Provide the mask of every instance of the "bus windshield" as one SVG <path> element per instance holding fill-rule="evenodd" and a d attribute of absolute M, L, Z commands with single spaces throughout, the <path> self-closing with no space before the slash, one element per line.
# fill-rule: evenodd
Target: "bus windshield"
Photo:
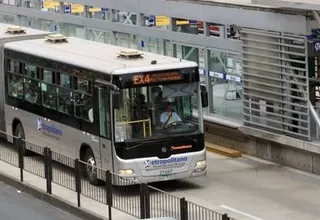
<path fill-rule="evenodd" d="M 198 121 L 192 117 L 192 100 L 198 100 L 198 82 L 190 83 L 163 85 L 139 87 L 135 88 L 126 88 L 121 90 L 120 95 L 121 108 L 115 110 L 115 142 L 121 142 L 154 139 L 168 137 L 185 135 L 199 133 Z"/>

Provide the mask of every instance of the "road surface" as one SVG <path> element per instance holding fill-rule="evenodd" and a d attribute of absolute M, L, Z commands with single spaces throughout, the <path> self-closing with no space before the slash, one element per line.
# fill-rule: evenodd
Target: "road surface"
<path fill-rule="evenodd" d="M 178 197 L 184 197 L 189 201 L 222 213 L 226 213 L 238 220 L 273 220 L 277 219 L 286 220 L 309 220 L 319 219 L 320 213 L 320 176 L 311 174 L 281 166 L 270 162 L 247 156 L 239 158 L 229 158 L 208 152 L 207 156 L 208 166 L 208 175 L 204 177 L 185 180 L 173 181 L 151 184 L 151 185 Z M 176 217 L 179 215 L 178 210 L 166 205 L 178 202 L 175 198 L 151 192 L 151 217 L 169 216 Z M 120 192 L 116 192 L 113 197 L 113 203 L 115 208 L 129 207 L 131 215 L 139 211 L 139 189 L 129 188 Z M 74 172 L 54 164 L 53 178 L 54 182 L 74 190 Z M 82 180 L 82 194 L 104 203 L 106 196 L 104 186 L 97 187 L 89 184 L 86 180 Z M 43 159 L 35 157 L 25 157 L 25 169 L 41 176 L 44 175 Z M 11 163 L 17 164 L 17 155 L 9 149 L 7 144 L 0 144 L 1 159 L 7 159 L 12 158 Z M 193 220 L 205 220 L 201 218 L 194 218 Z M 190 213 L 195 210 L 189 209 Z"/>
<path fill-rule="evenodd" d="M 68 213 L 58 209 L 42 201 L 38 200 L 15 189 L 1 182 L 0 183 L 0 219 L 7 220 L 80 220 L 80 219 Z"/>

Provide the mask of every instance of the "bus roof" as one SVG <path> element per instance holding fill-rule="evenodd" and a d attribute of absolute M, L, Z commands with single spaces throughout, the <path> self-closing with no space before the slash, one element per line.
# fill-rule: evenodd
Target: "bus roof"
<path fill-rule="evenodd" d="M 67 38 L 67 43 L 56 43 L 48 42 L 44 39 L 26 40 L 27 41 L 12 42 L 5 44 L 5 48 L 53 60 L 65 63 L 69 63 L 77 66 L 109 74 L 121 74 L 137 72 L 152 71 L 190 67 L 196 67 L 197 63 L 152 53 L 143 52 L 142 58 L 133 59 L 121 58 L 118 57 L 121 50 L 126 50 L 127 48 L 110 45 L 73 37 Z M 150 63 L 156 59 L 157 64 L 153 65 Z"/>
<path fill-rule="evenodd" d="M 30 39 L 41 38 L 50 34 L 50 32 L 47 32 L 39 30 L 28 28 L 23 28 L 18 26 L 14 26 L 9 24 L 0 23 L 0 40 L 3 41 L 14 41 L 15 39 L 24 40 Z M 12 31 L 7 31 L 10 29 Z"/>

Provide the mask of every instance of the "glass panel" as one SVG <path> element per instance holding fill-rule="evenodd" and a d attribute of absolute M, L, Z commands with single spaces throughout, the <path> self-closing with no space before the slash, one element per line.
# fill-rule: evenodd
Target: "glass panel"
<path fill-rule="evenodd" d="M 165 40 L 164 42 L 165 46 L 164 54 L 168 56 L 174 57 L 173 50 L 173 44 L 169 41 Z"/>
<path fill-rule="evenodd" d="M 126 89 L 121 90 L 121 103 L 123 103 L 121 108 L 115 110 L 115 118 L 116 124 L 115 133 L 117 142 L 120 142 L 133 139 L 137 140 L 147 138 L 194 133 L 199 132 L 198 127 L 198 121 L 194 121 L 192 117 L 191 99 L 196 95 L 197 87 L 198 83 L 193 83 L 191 84 L 181 84 L 163 85 Z"/>
<path fill-rule="evenodd" d="M 28 17 L 24 16 L 19 16 L 19 20 L 18 18 L 19 22 L 18 26 L 19 25 L 25 27 L 29 27 L 29 21 Z"/>
<path fill-rule="evenodd" d="M 111 44 L 112 40 L 112 34 L 109 32 L 102 31 L 98 30 L 89 29 L 88 31 L 87 29 L 87 35 L 89 40 L 96 41 L 98 42 Z"/>
<path fill-rule="evenodd" d="M 110 112 L 110 103 L 109 90 L 105 89 L 99 88 L 99 112 L 100 130 L 100 134 L 101 136 L 110 138 L 110 134 L 111 132 L 110 127 L 111 129 Z"/>
<path fill-rule="evenodd" d="M 38 68 L 36 66 L 29 64 L 25 64 L 25 68 L 26 74 L 28 77 L 36 79 L 40 79 L 40 74 L 38 72 Z"/>
<path fill-rule="evenodd" d="M 39 19 L 39 25 L 41 30 L 50 32 L 51 30 L 52 32 L 52 28 L 53 22 L 48 20 L 43 19 Z"/>
<path fill-rule="evenodd" d="M 137 17 L 135 13 L 119 11 L 120 10 L 113 10 L 114 14 L 114 19 L 111 21 L 116 22 L 127 24 L 130 25 L 136 25 L 137 19 Z"/>
<path fill-rule="evenodd" d="M 176 52 L 177 58 L 180 58 L 196 62 L 199 66 L 199 69 L 203 70 L 205 69 L 204 54 L 204 49 L 201 49 L 194 47 L 187 46 L 176 44 L 175 49 L 176 47 Z M 198 101 L 198 97 L 197 96 L 193 96 L 191 102 L 192 100 L 192 104 L 194 107 L 194 109 L 198 109 L 197 106 Z M 199 56 L 202 55 L 202 57 Z"/>
<path fill-rule="evenodd" d="M 116 45 L 119 46 L 123 47 L 130 48 L 130 35 L 125 33 L 117 33 L 115 34 L 116 40 Z"/>
<path fill-rule="evenodd" d="M 11 72 L 16 73 L 21 73 L 21 68 L 20 70 L 21 65 L 20 67 L 20 62 L 14 60 L 10 60 L 9 62 L 9 66 L 8 70 Z"/>
<path fill-rule="evenodd" d="M 8 76 L 8 81 L 9 95 L 14 97 L 22 99 L 23 97 L 23 77 L 16 75 L 11 74 L 9 75 Z"/>
<path fill-rule="evenodd" d="M 79 26 L 71 24 L 63 23 L 59 22 L 59 26 L 61 34 L 65 35 L 66 36 L 74 37 L 85 38 L 85 34 L 84 28 L 83 26 Z"/>
<path fill-rule="evenodd" d="M 137 35 L 132 35 L 130 38 L 130 48 L 134 49 L 138 49 L 139 51 L 141 44 L 140 40 L 141 38 Z"/>
<path fill-rule="evenodd" d="M 52 109 L 57 110 L 57 88 L 54 86 L 49 84 L 41 83 L 42 96 L 42 100 L 43 106 Z"/>
<path fill-rule="evenodd" d="M 142 50 L 145 51 L 153 53 L 162 54 L 164 54 L 164 41 L 161 39 L 149 37 L 141 37 L 141 42 L 140 42 L 143 47 Z M 138 37 L 137 39 L 139 39 Z"/>
<path fill-rule="evenodd" d="M 71 88 L 72 88 L 71 83 L 71 76 L 68 75 L 63 73 L 60 73 L 60 84 L 62 87 Z"/>
<path fill-rule="evenodd" d="M 53 72 L 50 70 L 44 69 L 43 72 L 43 80 L 44 82 L 53 83 Z"/>
<path fill-rule="evenodd" d="M 29 102 L 41 105 L 41 98 L 40 93 L 41 95 L 40 86 L 40 82 L 37 81 L 32 79 L 25 79 L 25 100 Z"/>
<path fill-rule="evenodd" d="M 213 107 L 210 112 L 213 113 L 230 118 L 240 120 L 242 119 L 242 88 L 241 65 L 239 55 L 216 51 L 211 51 L 209 58 L 210 81 L 212 82 L 213 102 Z"/>
<path fill-rule="evenodd" d="M 73 95 L 70 89 L 60 88 L 58 88 L 58 102 L 59 100 L 58 106 L 58 110 L 61 112 L 66 113 L 64 114 L 74 115 L 74 103 L 72 99 L 72 95 Z"/>
<path fill-rule="evenodd" d="M 74 78 L 76 79 L 76 86 L 75 84 L 76 88 L 75 89 L 83 93 L 91 94 L 90 84 L 92 84 L 87 80 L 82 79 L 78 78 Z"/>
<path fill-rule="evenodd" d="M 93 109 L 92 98 L 91 96 L 79 93 L 74 93 L 75 103 L 75 117 L 81 118 L 90 122 L 94 122 L 93 113 Z"/>
<path fill-rule="evenodd" d="M 0 22 L 3 23 L 10 24 L 14 24 L 14 16 L 8 15 L 0 15 Z"/>

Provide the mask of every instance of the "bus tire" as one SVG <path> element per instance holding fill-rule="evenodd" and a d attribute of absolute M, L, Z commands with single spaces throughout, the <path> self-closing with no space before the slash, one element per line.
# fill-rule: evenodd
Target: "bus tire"
<path fill-rule="evenodd" d="M 20 144 L 16 139 L 15 137 L 14 140 L 14 146 L 17 151 L 19 151 L 20 148 L 22 148 L 22 152 L 23 154 L 21 155 L 26 156 L 27 154 L 27 152 L 25 138 L 25 133 L 23 127 L 21 123 L 18 123 L 15 128 L 14 132 L 14 136 L 22 139 L 23 140 Z"/>
<path fill-rule="evenodd" d="M 88 148 L 85 154 L 85 160 L 86 164 L 85 167 L 85 173 L 88 180 L 92 185 L 99 185 L 99 180 L 97 174 L 98 171 L 96 167 L 96 161 L 93 152 L 91 148 Z"/>

